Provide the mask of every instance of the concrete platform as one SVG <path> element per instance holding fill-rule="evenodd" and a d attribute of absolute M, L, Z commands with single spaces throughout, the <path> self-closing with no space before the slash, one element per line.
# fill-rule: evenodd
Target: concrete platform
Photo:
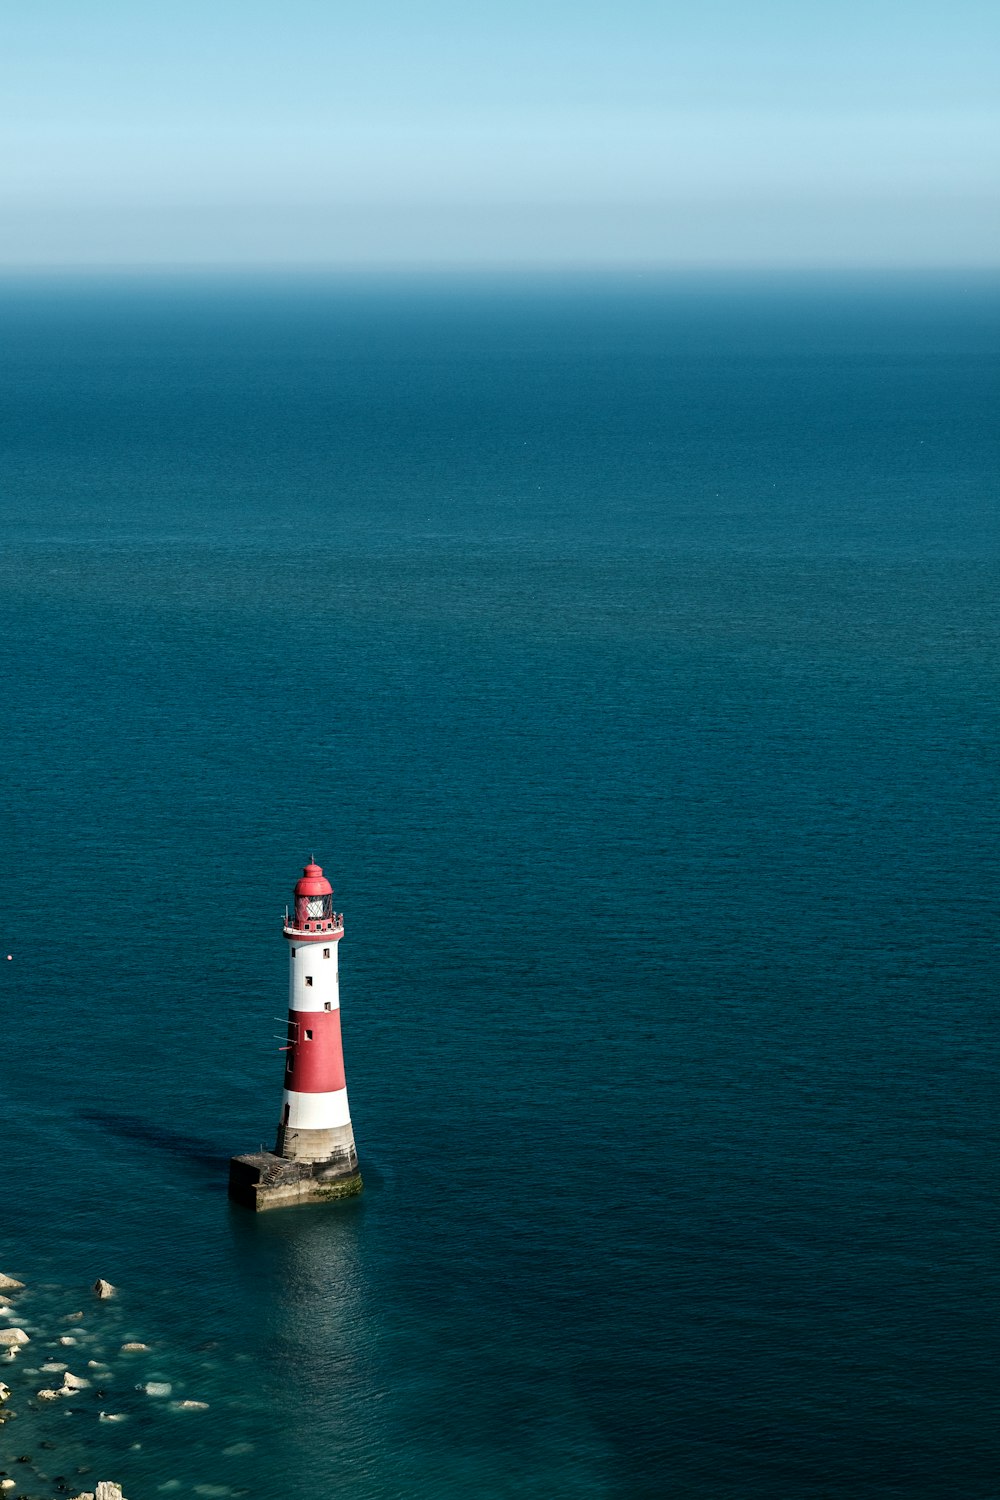
<path fill-rule="evenodd" d="M 363 1188 L 362 1176 L 356 1168 L 346 1173 L 321 1162 L 313 1163 L 287 1160 L 270 1152 L 256 1152 L 235 1157 L 230 1160 L 229 1196 L 236 1202 L 257 1212 L 304 1203 L 326 1203 L 359 1194 Z"/>

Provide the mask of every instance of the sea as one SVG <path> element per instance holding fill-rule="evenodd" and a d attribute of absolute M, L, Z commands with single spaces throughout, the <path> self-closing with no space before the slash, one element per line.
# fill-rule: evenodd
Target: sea
<path fill-rule="evenodd" d="M 18 1415 L 0 1430 L 0 1467 L 41 1500 L 117 1479 L 129 1500 L 262 1494 L 313 1500 L 990 1500 L 1000 1496 L 1000 1258 L 997 1251 L 998 586 L 997 419 L 1000 282 L 986 272 L 821 275 L 43 275 L 0 282 L 2 772 L 0 1270 L 28 1283 L 9 1314 L 33 1339 L 2 1373 Z M 347 1078 L 366 1191 L 357 1201 L 255 1215 L 227 1201 L 227 1158 L 273 1144 L 280 1109 L 287 959 L 280 918 L 302 865 L 316 856 L 346 917 L 340 965 Z M 74 1398 L 34 1400 L 53 1359 L 92 1382 Z M 106 1303 L 88 1290 L 99 1275 L 119 1289 Z"/>

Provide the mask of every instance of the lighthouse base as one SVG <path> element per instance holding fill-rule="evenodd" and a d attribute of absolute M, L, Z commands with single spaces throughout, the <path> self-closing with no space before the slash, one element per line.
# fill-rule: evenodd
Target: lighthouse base
<path fill-rule="evenodd" d="M 346 1173 L 326 1162 L 291 1161 L 267 1151 L 233 1157 L 230 1162 L 229 1195 L 232 1200 L 257 1212 L 304 1203 L 325 1203 L 359 1194 L 363 1187 L 362 1178 L 356 1166 Z"/>

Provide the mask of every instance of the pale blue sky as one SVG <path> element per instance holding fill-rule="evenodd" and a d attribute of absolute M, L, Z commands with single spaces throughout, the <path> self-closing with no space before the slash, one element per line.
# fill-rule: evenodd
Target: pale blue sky
<path fill-rule="evenodd" d="M 999 9 L 978 0 L 741 0 L 494 3 L 304 0 L 33 0 L 0 16 L 0 259 L 7 264 L 150 263 L 874 265 L 997 264 L 1000 254 L 996 185 L 1000 148 Z"/>

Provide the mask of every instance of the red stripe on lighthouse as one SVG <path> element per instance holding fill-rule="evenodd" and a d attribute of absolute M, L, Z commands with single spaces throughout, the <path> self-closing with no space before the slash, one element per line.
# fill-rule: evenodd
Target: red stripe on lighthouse
<path fill-rule="evenodd" d="M 287 1090 L 304 1093 L 326 1093 L 344 1089 L 345 1083 L 339 1008 L 331 1011 L 289 1011 L 289 1040 L 291 1047 L 287 1054 L 285 1086 Z"/>

